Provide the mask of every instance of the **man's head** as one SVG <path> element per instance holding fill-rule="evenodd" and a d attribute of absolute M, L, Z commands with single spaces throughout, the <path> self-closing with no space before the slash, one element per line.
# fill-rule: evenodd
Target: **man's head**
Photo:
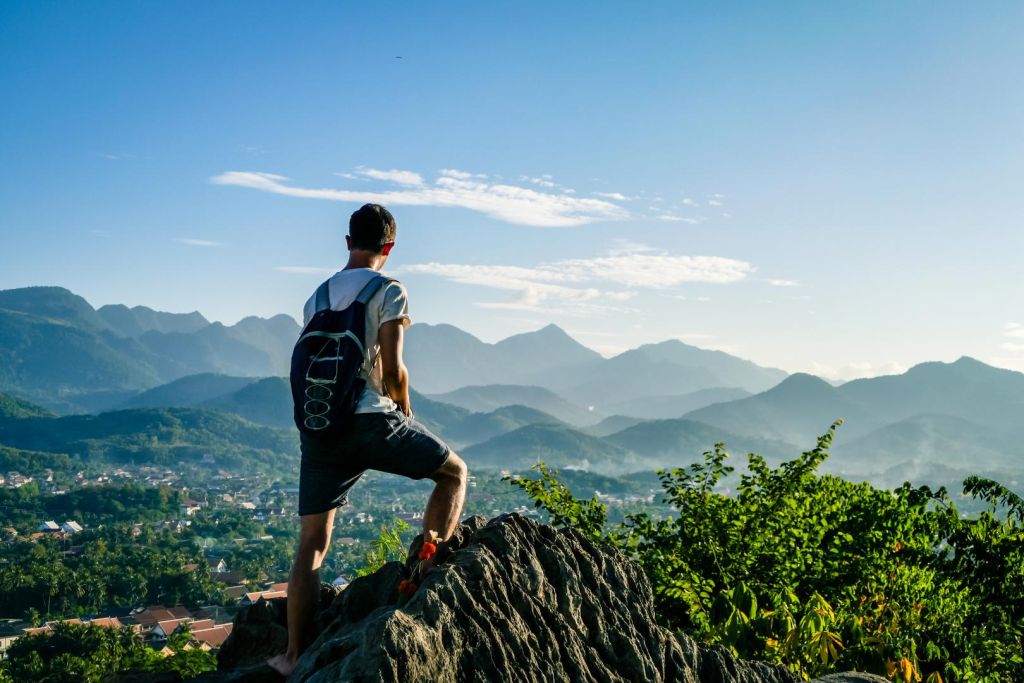
<path fill-rule="evenodd" d="M 350 251 L 359 250 L 367 252 L 373 255 L 381 255 L 386 258 L 394 244 L 396 233 L 396 223 L 391 213 L 382 206 L 375 204 L 365 204 L 351 215 L 349 226 L 349 234 L 346 239 Z"/>

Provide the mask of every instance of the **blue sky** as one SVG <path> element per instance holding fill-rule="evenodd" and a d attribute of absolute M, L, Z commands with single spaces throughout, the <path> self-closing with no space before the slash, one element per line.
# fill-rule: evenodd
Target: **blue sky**
<path fill-rule="evenodd" d="M 1024 230 L 1024 53 L 1022 4 L 929 2 L 413 3 L 127 3 L 7 2 L 0 8 L 0 288 L 50 284 L 68 287 L 96 305 L 119 303 L 202 314 L 229 323 L 247 315 L 300 314 L 302 303 L 327 272 L 343 266 L 346 217 L 364 200 L 380 197 L 399 220 L 399 242 L 388 265 L 409 287 L 414 320 L 454 324 L 488 341 L 555 322 L 603 353 L 671 338 L 731 352 L 759 363 L 847 378 L 967 355 L 1024 371 Z"/>

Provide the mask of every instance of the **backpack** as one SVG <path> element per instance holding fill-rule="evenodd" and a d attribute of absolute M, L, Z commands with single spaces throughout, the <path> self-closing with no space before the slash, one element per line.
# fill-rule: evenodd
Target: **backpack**
<path fill-rule="evenodd" d="M 291 362 L 290 381 L 294 406 L 294 422 L 301 433 L 320 438 L 335 436 L 340 433 L 354 413 L 358 401 L 365 387 L 367 377 L 377 359 L 364 374 L 366 337 L 366 304 L 385 283 L 396 281 L 378 274 L 366 284 L 352 304 L 342 311 L 330 310 L 329 279 L 316 290 L 314 314 L 302 332 L 293 350 Z"/>

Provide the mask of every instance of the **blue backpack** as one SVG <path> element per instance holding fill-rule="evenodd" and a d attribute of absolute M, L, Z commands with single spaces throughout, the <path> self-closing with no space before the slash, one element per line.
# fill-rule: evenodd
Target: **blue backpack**
<path fill-rule="evenodd" d="M 290 381 L 294 405 L 294 420 L 299 431 L 306 435 L 324 438 L 339 434 L 348 422 L 365 387 L 366 378 L 378 359 L 363 373 L 366 356 L 366 304 L 385 283 L 395 281 L 378 274 L 368 282 L 350 306 L 340 311 L 330 310 L 329 279 L 316 290 L 314 314 L 302 332 L 293 350 L 290 374 Z"/>

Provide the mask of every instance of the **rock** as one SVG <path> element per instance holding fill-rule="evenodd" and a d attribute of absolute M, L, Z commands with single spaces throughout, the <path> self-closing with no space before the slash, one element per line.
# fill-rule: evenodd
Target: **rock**
<path fill-rule="evenodd" d="M 466 681 L 549 682 L 564 681 L 763 683 L 797 683 L 786 669 L 764 663 L 740 661 L 722 647 L 704 645 L 660 627 L 655 622 L 651 589 L 639 566 L 615 550 L 598 547 L 574 530 L 560 531 L 512 513 L 486 523 L 481 517 L 466 521 L 440 552 L 443 560 L 423 581 L 418 591 L 402 609 L 396 608 L 398 582 L 409 576 L 409 568 L 395 561 L 372 575 L 356 579 L 325 603 L 320 615 L 322 631 L 300 659 L 288 683 L 348 681 L 451 683 Z M 233 632 L 218 655 L 221 670 L 202 681 L 240 681 L 238 668 L 283 650 L 286 634 L 283 600 L 249 606 L 237 615 Z M 245 683 L 259 683 L 270 678 L 250 678 Z"/>
<path fill-rule="evenodd" d="M 811 683 L 892 683 L 887 679 L 877 675 L 859 672 L 844 672 L 831 674 L 813 679 Z"/>

